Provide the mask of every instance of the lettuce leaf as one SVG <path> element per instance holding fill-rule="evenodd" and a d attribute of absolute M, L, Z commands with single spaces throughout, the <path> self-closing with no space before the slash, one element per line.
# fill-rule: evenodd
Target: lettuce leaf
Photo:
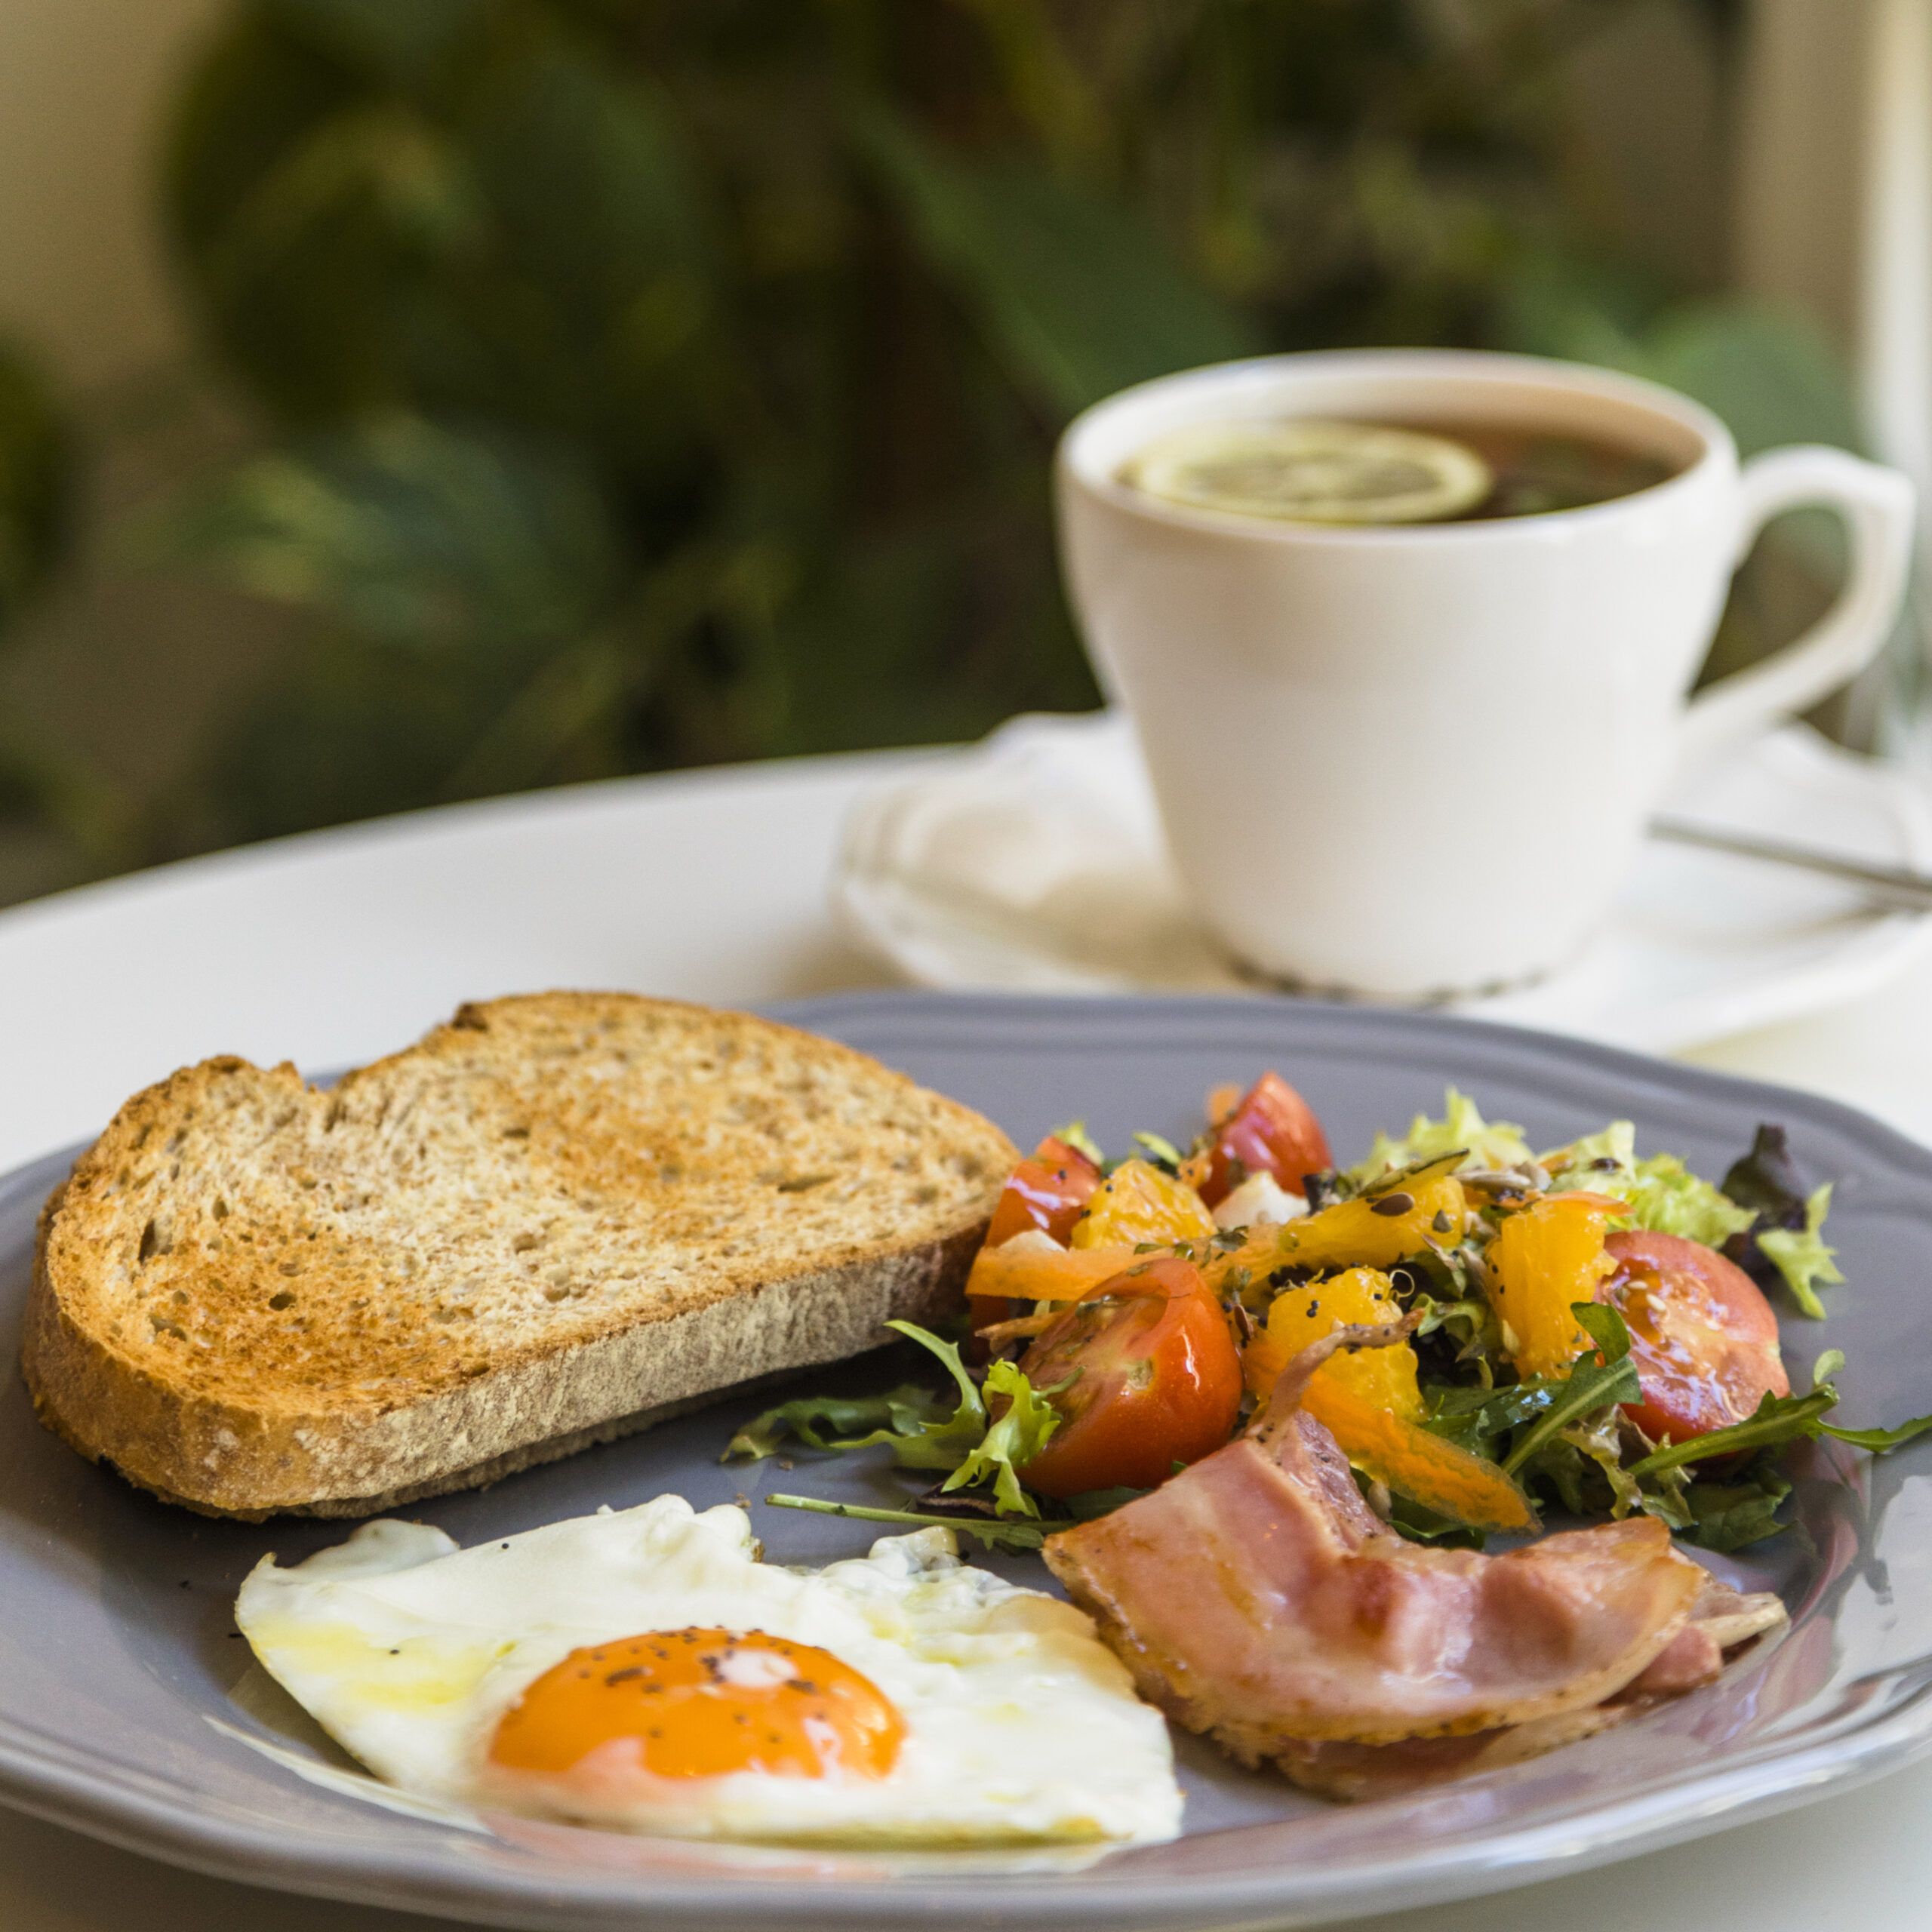
<path fill-rule="evenodd" d="M 1473 1100 L 1452 1086 L 1445 1091 L 1444 1118 L 1436 1121 L 1420 1113 L 1414 1118 L 1405 1135 L 1398 1140 L 1378 1131 L 1367 1159 L 1346 1172 L 1358 1187 L 1375 1180 L 1389 1170 L 1432 1160 L 1457 1151 L 1466 1151 L 1473 1164 L 1491 1169 L 1504 1169 L 1533 1158 L 1521 1128 L 1506 1121 L 1486 1122 Z"/>
<path fill-rule="evenodd" d="M 985 1386 L 988 1394 L 1009 1397 L 1009 1407 L 946 1479 L 942 1487 L 947 1492 L 976 1482 L 992 1481 L 998 1507 L 1003 1514 L 1038 1515 L 1038 1506 L 1022 1486 L 1015 1467 L 1035 1457 L 1060 1426 L 1062 1417 L 1045 1397 L 1069 1385 L 1063 1383 L 1048 1391 L 1036 1392 L 1014 1362 L 996 1361 L 988 1371 Z M 894 1324 L 918 1336 L 909 1324 Z"/>
<path fill-rule="evenodd" d="M 1803 1313 L 1820 1320 L 1826 1313 L 1816 1285 L 1838 1283 L 1844 1278 L 1835 1265 L 1835 1251 L 1823 1241 L 1821 1231 L 1832 1198 L 1829 1183 L 1807 1192 L 1800 1169 L 1790 1152 L 1786 1131 L 1777 1124 L 1760 1124 L 1750 1150 L 1726 1173 L 1724 1191 L 1741 1205 L 1755 1211 L 1752 1226 L 1728 1243 L 1725 1251 L 1767 1290 L 1783 1284 Z"/>
<path fill-rule="evenodd" d="M 1780 1228 L 1760 1229 L 1755 1235 L 1755 1244 L 1778 1269 L 1803 1312 L 1814 1319 L 1823 1319 L 1826 1311 L 1814 1285 L 1841 1284 L 1845 1278 L 1835 1264 L 1835 1251 L 1823 1241 L 1821 1232 L 1829 1206 L 1833 1184 L 1827 1181 L 1813 1192 L 1805 1202 L 1804 1226 L 1799 1231 Z"/>
<path fill-rule="evenodd" d="M 906 1383 L 881 1395 L 859 1398 L 808 1396 L 796 1398 L 763 1413 L 732 1437 L 721 1460 L 762 1460 L 771 1456 L 791 1436 L 814 1450 L 837 1452 L 854 1446 L 858 1440 L 877 1440 L 881 1432 L 909 1435 L 921 1425 L 943 1420 L 947 1412 L 929 1390 Z"/>
<path fill-rule="evenodd" d="M 1751 1225 L 1755 1215 L 1689 1171 L 1676 1155 L 1660 1153 L 1639 1161 L 1634 1155 L 1634 1124 L 1620 1121 L 1541 1158 L 1550 1175 L 1550 1190 L 1586 1189 L 1620 1198 L 1627 1204 L 1629 1226 L 1689 1238 L 1715 1248 Z"/>
<path fill-rule="evenodd" d="M 1008 1408 L 996 1422 L 990 1418 L 984 1395 L 961 1361 L 958 1347 L 909 1322 L 896 1320 L 884 1324 L 924 1346 L 946 1366 L 958 1390 L 958 1402 L 949 1414 L 938 1396 L 909 1384 L 870 1399 L 803 1397 L 766 1412 L 734 1435 L 723 1458 L 768 1457 L 789 1434 L 817 1449 L 838 1454 L 881 1444 L 890 1445 L 895 1463 L 910 1469 L 949 1471 L 943 1492 L 989 1482 L 999 1514 L 1038 1517 L 1038 1505 L 1021 1484 L 1017 1469 L 1038 1454 L 1063 1420 L 1047 1398 L 1070 1383 L 1036 1392 L 1015 1363 L 995 1363 L 986 1376 L 985 1392 L 1008 1398 Z M 825 1426 L 866 1432 L 826 1435 Z M 876 1520 L 921 1520 L 900 1514 Z"/>

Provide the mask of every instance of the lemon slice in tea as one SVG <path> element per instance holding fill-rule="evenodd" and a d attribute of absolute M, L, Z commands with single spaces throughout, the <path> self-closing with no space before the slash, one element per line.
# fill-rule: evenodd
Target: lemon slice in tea
<path fill-rule="evenodd" d="M 1492 471 L 1475 451 L 1447 438 L 1389 426 L 1308 419 L 1192 426 L 1160 438 L 1132 458 L 1120 472 L 1122 482 L 1186 507 L 1273 519 L 1334 525 L 1392 525 L 1445 520 L 1464 514 L 1481 503 L 1494 487 Z"/>

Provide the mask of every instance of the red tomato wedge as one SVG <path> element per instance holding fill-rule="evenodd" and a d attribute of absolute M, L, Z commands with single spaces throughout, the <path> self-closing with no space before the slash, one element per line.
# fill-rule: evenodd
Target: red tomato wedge
<path fill-rule="evenodd" d="M 1208 1177 L 1198 1191 L 1211 1208 L 1223 1199 L 1249 1174 L 1266 1171 L 1286 1189 L 1300 1193 L 1306 1174 L 1326 1171 L 1333 1165 L 1331 1152 L 1320 1123 L 1305 1100 L 1278 1074 L 1272 1070 L 1263 1074 L 1229 1115 L 1214 1124 Z"/>
<path fill-rule="evenodd" d="M 982 1262 L 1015 1235 L 1038 1229 L 1064 1246 L 1102 1179 L 1098 1165 L 1067 1143 L 1051 1135 L 1041 1140 L 1032 1156 L 1017 1164 L 996 1204 L 980 1257 Z M 974 1332 L 1027 1312 L 1027 1304 L 1002 1294 L 991 1294 L 968 1284 L 971 1327 Z M 983 1360 L 985 1350 L 975 1343 L 973 1358 Z M 976 1263 L 975 1277 L 982 1272 Z"/>
<path fill-rule="evenodd" d="M 1790 1386 L 1780 1357 L 1776 1315 L 1758 1287 L 1739 1266 L 1706 1245 L 1686 1238 L 1644 1230 L 1611 1233 L 1604 1247 L 1617 1268 L 1598 1290 L 1596 1299 L 1616 1306 L 1626 1321 L 1644 1400 L 1626 1407 L 1634 1421 L 1654 1441 L 1680 1441 L 1748 1419 L 1764 1395 L 1788 1395 Z"/>
<path fill-rule="evenodd" d="M 1032 1158 L 1017 1163 L 995 1207 L 986 1238 L 986 1245 L 995 1247 L 1029 1229 L 1038 1229 L 1064 1245 L 1083 1209 L 1101 1181 L 1100 1170 L 1090 1159 L 1066 1143 L 1051 1135 L 1040 1143 Z"/>
<path fill-rule="evenodd" d="M 1192 1265 L 1174 1257 L 1155 1257 L 1100 1282 L 1035 1340 L 1020 1365 L 1037 1390 L 1076 1377 L 1053 1401 L 1065 1418 L 1043 1451 L 1019 1472 L 1029 1487 L 1055 1498 L 1118 1486 L 1151 1489 L 1167 1478 L 1177 1463 L 1193 1463 L 1226 1444 L 1237 1422 L 1243 1386 L 1241 1359 L 1221 1308 Z"/>

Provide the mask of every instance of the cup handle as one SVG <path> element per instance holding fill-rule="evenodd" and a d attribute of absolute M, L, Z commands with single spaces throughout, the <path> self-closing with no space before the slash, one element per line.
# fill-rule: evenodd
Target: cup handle
<path fill-rule="evenodd" d="M 1876 656 L 1892 630 L 1908 579 L 1915 535 L 1915 491 L 1903 474 L 1826 446 L 1798 446 L 1761 454 L 1744 464 L 1740 476 L 1740 531 L 1735 560 L 1740 564 L 1766 523 L 1784 510 L 1807 505 L 1837 510 L 1848 527 L 1850 558 L 1846 583 L 1831 609 L 1806 632 L 1767 659 L 1731 674 L 1696 694 L 1687 707 L 1679 741 L 1676 777 L 1681 781 L 1779 718 L 1795 714 L 1855 677 Z"/>

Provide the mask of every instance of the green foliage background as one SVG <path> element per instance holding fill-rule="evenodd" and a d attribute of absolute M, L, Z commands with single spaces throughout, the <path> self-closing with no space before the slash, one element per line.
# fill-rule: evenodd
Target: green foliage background
<path fill-rule="evenodd" d="M 206 340 L 272 424 L 276 445 L 149 524 L 149 552 L 312 614 L 300 661 L 234 723 L 208 781 L 226 836 L 254 836 L 462 796 L 666 765 L 974 736 L 1014 711 L 1096 701 L 1057 587 L 1047 490 L 1052 440 L 1073 412 L 1126 383 L 1256 349 L 1417 341 L 1521 347 L 1638 368 L 1711 399 L 1750 445 L 1853 433 L 1830 362 L 1788 324 L 1685 300 L 1605 227 L 1563 78 L 1572 54 L 1636 0 L 239 0 L 180 101 L 166 167 L 167 214 Z M 1684 0 L 1724 28 L 1728 8 Z"/>

